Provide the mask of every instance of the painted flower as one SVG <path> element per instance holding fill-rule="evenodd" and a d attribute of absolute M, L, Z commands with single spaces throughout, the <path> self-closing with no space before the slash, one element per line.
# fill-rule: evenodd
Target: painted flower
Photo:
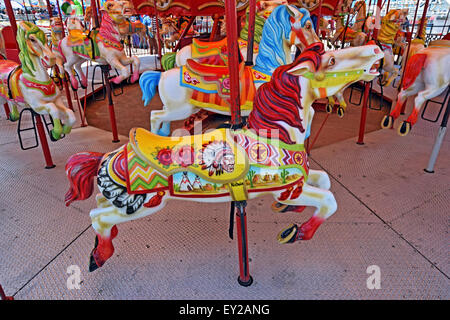
<path fill-rule="evenodd" d="M 186 145 L 181 147 L 174 153 L 174 162 L 175 162 L 183 167 L 187 167 L 193 164 L 194 162 L 194 157 L 195 153 L 193 147 Z"/>
<path fill-rule="evenodd" d="M 172 164 L 172 150 L 170 149 L 165 148 L 158 151 L 157 158 L 159 162 L 163 165 L 168 166 Z"/>
<path fill-rule="evenodd" d="M 230 90 L 231 85 L 230 83 L 230 79 L 229 77 L 225 77 L 223 80 L 223 87 L 228 90 Z"/>

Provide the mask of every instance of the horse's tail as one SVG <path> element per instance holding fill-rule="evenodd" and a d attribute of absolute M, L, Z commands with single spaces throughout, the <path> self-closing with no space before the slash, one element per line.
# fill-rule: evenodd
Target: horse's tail
<path fill-rule="evenodd" d="M 164 55 L 163 56 L 161 60 L 161 65 L 163 68 L 166 71 L 175 67 L 176 61 L 176 52 L 169 52 Z"/>
<path fill-rule="evenodd" d="M 143 95 L 142 100 L 144 100 L 144 105 L 146 106 L 152 99 L 156 92 L 156 88 L 159 82 L 161 76 L 161 72 L 157 71 L 145 71 L 141 76 L 139 82 Z"/>
<path fill-rule="evenodd" d="M 97 174 L 98 168 L 104 154 L 95 152 L 81 152 L 71 156 L 68 160 L 65 168 L 67 177 L 69 178 L 70 187 L 65 196 L 65 201 L 67 207 L 75 200 L 84 200 L 89 198 L 93 192 L 93 182 L 94 178 Z"/>

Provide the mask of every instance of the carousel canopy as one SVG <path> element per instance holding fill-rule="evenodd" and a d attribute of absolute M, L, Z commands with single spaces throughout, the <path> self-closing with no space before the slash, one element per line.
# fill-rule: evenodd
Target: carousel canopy
<path fill-rule="evenodd" d="M 158 14 L 164 16 L 168 15 L 183 16 L 210 16 L 216 14 L 225 15 L 225 9 L 224 0 L 130 0 L 132 1 L 137 12 L 141 15 L 155 15 L 155 5 L 158 12 Z M 320 0 L 288 0 L 289 3 L 308 9 L 313 14 L 317 15 L 320 5 Z M 333 15 L 338 0 L 322 0 L 322 6 L 321 15 Z M 236 6 L 238 15 L 244 14 L 249 4 L 249 0 L 230 0 L 236 2 Z"/>

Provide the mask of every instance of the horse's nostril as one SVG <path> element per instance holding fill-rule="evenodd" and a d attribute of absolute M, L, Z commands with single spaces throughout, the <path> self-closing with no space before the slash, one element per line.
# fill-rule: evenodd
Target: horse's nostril
<path fill-rule="evenodd" d="M 375 54 L 377 54 L 381 53 L 381 50 L 379 48 L 375 48 L 374 50 Z"/>

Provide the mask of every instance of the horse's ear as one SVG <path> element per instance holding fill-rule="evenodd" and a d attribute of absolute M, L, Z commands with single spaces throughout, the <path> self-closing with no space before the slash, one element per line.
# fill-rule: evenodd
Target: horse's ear
<path fill-rule="evenodd" d="M 288 70 L 287 69 L 287 73 L 297 76 L 300 76 L 306 73 L 307 72 L 314 72 L 314 66 L 312 62 L 310 61 L 305 61 L 300 63 Z"/>
<path fill-rule="evenodd" d="M 295 17 L 301 14 L 300 13 L 299 11 L 295 6 L 287 4 L 286 6 L 287 12 L 288 12 L 290 16 Z"/>

